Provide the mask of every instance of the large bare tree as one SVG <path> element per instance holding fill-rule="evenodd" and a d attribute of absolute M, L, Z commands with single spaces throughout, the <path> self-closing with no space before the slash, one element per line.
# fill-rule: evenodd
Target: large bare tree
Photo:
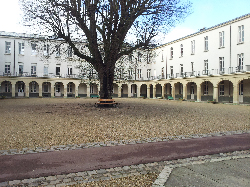
<path fill-rule="evenodd" d="M 74 49 L 74 54 L 92 64 L 95 69 L 98 73 L 100 81 L 100 98 L 111 98 L 113 89 L 114 72 L 116 61 L 124 55 L 128 55 L 133 51 L 139 48 L 146 48 L 152 44 L 152 39 L 159 33 L 166 33 L 177 22 L 186 17 L 189 13 L 190 7 L 190 3 L 186 1 L 176 0 L 19 0 L 23 10 L 24 19 L 25 23 L 32 27 L 33 29 L 37 28 L 44 33 L 53 35 L 56 38 L 62 38 Z M 89 53 L 82 52 L 76 43 L 84 40 L 88 41 L 85 46 Z"/>

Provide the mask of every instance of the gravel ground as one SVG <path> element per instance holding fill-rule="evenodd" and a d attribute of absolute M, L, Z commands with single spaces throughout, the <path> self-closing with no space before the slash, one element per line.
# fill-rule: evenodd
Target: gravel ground
<path fill-rule="evenodd" d="M 8 99 L 0 100 L 0 150 L 19 149 L 26 148 L 47 147 L 59 145 L 78 144 L 92 142 L 101 142 L 119 140 L 139 139 L 193 134 L 202 134 L 214 132 L 241 130 L 246 130 L 250 128 L 250 106 L 190 102 L 182 101 L 172 101 L 157 99 L 139 99 L 117 98 L 116 101 L 122 104 L 117 108 L 95 108 L 94 104 L 98 99 L 88 99 L 82 98 L 78 99 L 48 98 L 32 98 L 28 99 Z"/>
<path fill-rule="evenodd" d="M 126 177 L 117 179 L 108 180 L 104 180 L 96 182 L 92 182 L 78 185 L 74 185 L 77 187 L 119 187 L 117 186 L 122 187 L 133 186 L 148 187 L 152 186 L 153 182 L 157 179 L 157 174 L 153 173 L 148 173 L 150 174 L 143 175 Z"/>

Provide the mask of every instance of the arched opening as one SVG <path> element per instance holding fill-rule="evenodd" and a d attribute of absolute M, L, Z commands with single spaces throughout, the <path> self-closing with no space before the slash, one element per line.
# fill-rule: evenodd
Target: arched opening
<path fill-rule="evenodd" d="M 87 97 L 87 85 L 84 83 L 80 83 L 78 89 L 78 96 L 81 97 Z"/>
<path fill-rule="evenodd" d="M 118 97 L 118 85 L 114 83 L 113 86 L 113 97 Z"/>
<path fill-rule="evenodd" d="M 43 82 L 42 87 L 42 96 L 45 97 L 51 97 L 51 83 L 49 82 Z"/>
<path fill-rule="evenodd" d="M 121 91 L 121 97 L 128 97 L 128 85 L 126 84 L 122 84 Z"/>
<path fill-rule="evenodd" d="M 195 82 L 189 82 L 187 85 L 187 99 L 190 100 L 197 100 L 197 86 Z"/>
<path fill-rule="evenodd" d="M 54 94 L 55 97 L 60 97 L 64 96 L 64 87 L 62 82 L 56 82 L 54 88 L 55 91 L 54 92 L 55 96 Z"/>
<path fill-rule="evenodd" d="M 146 84 L 142 84 L 140 90 L 140 96 L 143 97 L 147 98 L 147 85 Z"/>
<path fill-rule="evenodd" d="M 2 96 L 11 98 L 12 96 L 12 85 L 10 81 L 3 81 L 0 85 L 0 95 Z"/>
<path fill-rule="evenodd" d="M 35 81 L 33 81 L 29 83 L 29 97 L 39 97 L 39 86 L 37 82 Z"/>
<path fill-rule="evenodd" d="M 131 87 L 131 97 L 137 97 L 137 85 L 136 84 L 132 84 Z"/>
<path fill-rule="evenodd" d="M 153 98 L 153 85 L 151 83 L 150 88 L 150 98 Z"/>
<path fill-rule="evenodd" d="M 69 82 L 67 85 L 67 97 L 75 97 L 75 84 L 73 82 Z"/>
<path fill-rule="evenodd" d="M 213 99 L 213 84 L 209 81 L 204 81 L 201 85 L 201 101 L 212 101 Z"/>
<path fill-rule="evenodd" d="M 162 97 L 162 88 L 161 84 L 157 84 L 156 87 L 156 96 L 154 97 Z"/>
<path fill-rule="evenodd" d="M 91 83 L 90 86 L 90 97 L 95 98 L 93 97 L 98 97 L 99 96 L 98 93 L 98 88 L 96 83 Z"/>
<path fill-rule="evenodd" d="M 24 97 L 25 95 L 25 83 L 22 81 L 18 81 L 15 86 L 16 91 L 15 94 L 16 97 Z"/>
<path fill-rule="evenodd" d="M 172 88 L 170 83 L 166 83 L 168 84 L 165 84 L 165 93 L 164 97 L 167 98 L 168 98 L 168 96 L 172 97 Z"/>
<path fill-rule="evenodd" d="M 223 80 L 218 83 L 218 102 L 231 103 L 233 102 L 233 83 L 231 81 L 227 80 Z"/>
<path fill-rule="evenodd" d="M 250 103 L 250 79 L 248 78 L 249 79 L 245 79 L 239 82 L 239 102 L 242 103 Z"/>
<path fill-rule="evenodd" d="M 178 81 L 175 85 L 175 98 L 176 100 L 181 99 L 183 99 L 183 84 L 179 82 Z"/>

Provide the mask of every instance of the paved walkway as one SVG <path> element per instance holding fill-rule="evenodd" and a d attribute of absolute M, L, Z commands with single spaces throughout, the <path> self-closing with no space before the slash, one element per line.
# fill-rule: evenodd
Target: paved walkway
<path fill-rule="evenodd" d="M 108 147 L 91 148 L 85 149 L 62 151 L 58 151 L 30 154 L 4 155 L 0 156 L 0 186 L 14 185 L 28 183 L 33 183 L 37 185 L 42 185 L 53 184 L 43 181 L 54 181 L 54 184 L 58 184 L 58 181 L 63 181 L 63 178 L 74 178 L 75 185 L 78 178 L 80 181 L 87 182 L 90 176 L 98 176 L 102 174 L 102 179 L 108 179 L 116 176 L 116 174 L 108 176 L 106 172 L 117 173 L 117 177 L 121 177 L 125 175 L 119 175 L 119 170 L 126 170 L 128 171 L 134 168 L 142 173 L 150 169 L 155 169 L 156 167 L 163 172 L 159 177 L 166 176 L 158 179 L 162 183 L 155 183 L 156 186 L 162 186 L 167 184 L 166 181 L 174 180 L 172 176 L 179 175 L 174 173 L 175 169 L 168 179 L 165 169 L 170 175 L 169 169 L 165 166 L 174 163 L 173 160 L 195 157 L 201 160 L 206 159 L 206 155 L 212 155 L 216 154 L 250 149 L 250 133 L 244 133 L 244 134 L 221 136 L 202 138 L 196 138 L 185 140 L 178 140 L 139 144 Z"/>

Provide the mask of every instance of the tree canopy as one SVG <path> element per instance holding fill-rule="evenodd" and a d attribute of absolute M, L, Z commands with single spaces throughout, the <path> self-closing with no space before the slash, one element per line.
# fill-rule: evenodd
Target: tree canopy
<path fill-rule="evenodd" d="M 186 17 L 189 13 L 191 5 L 189 1 L 173 0 L 19 0 L 23 10 L 24 16 L 24 23 L 32 28 L 40 31 L 44 34 L 52 35 L 56 38 L 61 38 L 71 46 L 74 51 L 74 54 L 90 63 L 95 68 L 99 75 L 101 87 L 100 92 L 102 98 L 108 98 L 112 97 L 115 62 L 124 55 L 127 55 L 139 48 L 147 48 L 151 46 L 153 38 L 159 33 L 165 33 L 178 22 Z M 87 49 L 89 53 L 82 52 L 76 43 L 85 40 L 88 42 L 83 47 Z"/>

